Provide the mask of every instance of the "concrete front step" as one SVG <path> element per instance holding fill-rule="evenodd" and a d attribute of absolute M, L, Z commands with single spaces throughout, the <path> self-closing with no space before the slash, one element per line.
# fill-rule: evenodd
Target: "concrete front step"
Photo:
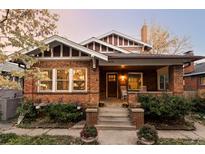
<path fill-rule="evenodd" d="M 110 125 L 112 124 L 109 125 L 105 124 L 107 125 L 98 124 L 94 126 L 98 127 L 97 128 L 97 129 L 112 130 L 136 130 L 136 127 L 131 125 L 122 125 L 124 124 L 118 125 Z"/>
<path fill-rule="evenodd" d="M 105 113 L 99 112 L 98 116 L 101 117 L 127 117 L 130 115 L 126 113 L 119 113 L 121 112 L 117 113 L 113 113 L 109 112 Z"/>
<path fill-rule="evenodd" d="M 128 109 L 126 108 L 114 108 L 107 107 L 103 108 L 99 108 L 99 111 L 102 112 L 128 112 Z"/>
<path fill-rule="evenodd" d="M 120 121 L 118 122 L 123 121 L 129 121 L 130 120 L 129 117 L 98 117 L 98 120 L 101 121 Z"/>
<path fill-rule="evenodd" d="M 98 124 L 101 125 L 113 125 L 117 126 L 122 125 L 129 125 L 127 126 L 131 125 L 131 122 L 129 121 L 112 121 L 110 120 L 106 121 L 98 120 Z"/>

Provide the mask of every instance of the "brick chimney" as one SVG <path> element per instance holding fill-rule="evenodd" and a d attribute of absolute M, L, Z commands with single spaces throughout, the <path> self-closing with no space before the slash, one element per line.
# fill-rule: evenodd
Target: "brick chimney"
<path fill-rule="evenodd" d="M 195 66 L 194 67 L 194 62 L 190 62 L 190 63 L 184 65 L 184 71 L 185 75 L 186 73 L 190 73 L 194 72 Z M 192 51 L 188 51 L 183 54 L 189 56 L 194 56 L 194 52 Z"/>
<path fill-rule="evenodd" d="M 148 25 L 147 27 L 146 23 L 144 23 L 141 29 L 141 41 L 147 43 L 148 41 Z"/>

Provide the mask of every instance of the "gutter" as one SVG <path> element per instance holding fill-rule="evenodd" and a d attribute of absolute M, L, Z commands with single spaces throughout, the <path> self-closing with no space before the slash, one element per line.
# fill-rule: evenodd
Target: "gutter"
<path fill-rule="evenodd" d="M 193 73 L 185 74 L 184 77 L 192 76 L 205 74 L 205 72 L 196 72 L 198 73 Z"/>

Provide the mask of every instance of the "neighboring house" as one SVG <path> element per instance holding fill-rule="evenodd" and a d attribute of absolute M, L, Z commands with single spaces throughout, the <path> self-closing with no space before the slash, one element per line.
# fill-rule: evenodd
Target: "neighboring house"
<path fill-rule="evenodd" d="M 17 72 L 21 71 L 20 72 L 24 71 L 24 68 L 22 67 L 20 67 L 20 65 L 16 63 L 8 62 L 4 62 L 6 63 L 1 63 L 0 66 L 0 75 L 5 76 L 3 77 L 8 77 L 11 81 L 15 81 L 21 84 L 21 85 L 23 89 L 23 78 L 20 78 L 16 76 L 13 76 L 11 75 L 12 71 L 17 71 Z"/>
<path fill-rule="evenodd" d="M 184 68 L 184 90 L 187 91 L 194 91 L 200 95 L 201 96 L 203 92 L 205 97 L 205 62 L 200 63 L 196 64 L 195 65 L 192 61 L 192 63 L 189 64 L 191 65 L 185 65 Z"/>
<path fill-rule="evenodd" d="M 21 101 L 22 96 L 22 90 L 9 89 L 5 89 L 5 86 L 4 88 L 0 87 L 0 120 L 7 120 L 16 116 L 16 111 L 18 106 Z M 23 89 L 23 78 L 20 78 L 16 76 L 13 76 L 11 75 L 12 71 L 16 71 L 21 72 L 25 70 L 23 68 L 19 66 L 19 64 L 14 63 L 10 62 L 6 62 L 2 64 L 0 64 L 0 75 L 6 77 L 7 77 L 12 81 L 14 81 L 19 82 Z"/>
<path fill-rule="evenodd" d="M 188 63 L 204 58 L 200 56 L 188 55 L 153 55 L 148 53 L 153 47 L 147 43 L 147 27 L 145 24 L 141 30 L 141 41 L 134 38 L 116 31 L 112 31 L 98 37 L 93 37 L 80 43 L 76 43 L 60 36 L 55 35 L 43 41 L 50 46 L 50 50 L 46 51 L 42 54 L 37 48 L 32 49 L 28 51 L 22 51 L 22 53 L 32 56 L 34 56 L 40 61 L 34 65 L 41 68 L 41 70 L 47 73 L 48 79 L 41 81 L 37 81 L 30 79 L 25 79 L 24 86 L 24 96 L 42 102 L 77 102 L 86 105 L 95 105 L 97 106 L 100 101 L 110 98 L 121 99 L 121 87 L 124 86 L 128 94 L 128 103 L 136 102 L 136 94 L 141 92 L 150 93 L 156 93 L 169 92 L 178 95 L 182 95 L 184 91 L 183 84 L 183 67 L 184 63 Z M 37 86 L 36 82 L 40 82 L 42 86 Z"/>

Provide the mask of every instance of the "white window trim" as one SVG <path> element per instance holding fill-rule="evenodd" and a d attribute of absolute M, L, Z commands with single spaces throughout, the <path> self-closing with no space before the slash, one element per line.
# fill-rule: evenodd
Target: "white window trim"
<path fill-rule="evenodd" d="M 71 83 L 72 87 L 71 90 L 72 88 L 72 92 L 87 92 L 87 68 L 85 67 L 75 67 L 73 68 L 72 69 L 72 81 L 71 79 L 72 85 Z M 74 70 L 73 72 L 74 69 L 85 69 L 85 90 L 74 90 L 73 87 L 73 74 Z"/>
<path fill-rule="evenodd" d="M 129 79 L 129 75 L 132 74 L 140 74 L 141 76 L 142 81 L 141 82 L 141 88 L 143 87 L 143 73 L 141 72 L 128 72 L 128 81 Z M 137 90 L 135 90 L 129 89 L 129 87 L 128 85 L 128 91 L 136 91 L 141 89 L 135 89 Z M 127 84 L 129 85 L 129 82 Z"/>
<path fill-rule="evenodd" d="M 168 81 L 169 81 L 169 79 L 167 75 L 165 74 L 159 74 L 158 77 L 158 90 L 166 90 L 166 76 Z M 164 78 L 164 88 L 162 88 L 164 89 L 160 88 L 160 76 L 163 76 Z"/>
<path fill-rule="evenodd" d="M 41 70 L 52 70 L 52 89 L 50 90 L 40 90 L 40 81 L 36 81 L 38 82 L 37 91 L 37 92 L 44 93 L 66 93 L 64 92 L 72 93 L 76 93 L 87 92 L 88 86 L 88 71 L 86 67 L 75 67 L 71 68 L 68 68 L 69 74 L 69 81 L 68 79 L 69 85 L 68 90 L 57 90 L 57 70 L 61 69 L 62 70 L 66 70 L 66 68 L 56 68 L 52 69 L 48 68 L 44 68 Z M 73 87 L 73 75 L 74 69 L 85 69 L 85 90 L 74 90 Z"/>
<path fill-rule="evenodd" d="M 57 80 L 58 82 L 57 77 L 57 70 L 68 70 L 68 73 L 70 78 L 70 69 L 66 68 L 68 69 L 64 68 L 58 68 L 54 69 L 55 71 L 55 76 L 54 81 L 55 79 L 54 84 L 55 82 L 54 86 L 55 84 L 54 89 L 53 93 L 54 92 L 69 92 L 70 79 L 69 77 L 68 79 L 68 89 L 66 90 L 57 90 Z"/>
<path fill-rule="evenodd" d="M 36 81 L 38 82 L 37 91 L 38 92 L 46 92 L 44 93 L 49 92 L 53 92 L 54 83 L 53 85 L 54 82 L 53 81 L 54 77 L 53 79 L 54 75 L 54 69 L 46 68 L 41 69 L 44 70 L 52 70 L 52 81 L 51 79 L 52 83 L 52 89 L 50 90 L 40 90 L 40 83 L 41 81 L 40 80 Z M 42 80 L 42 81 L 46 81 L 47 80 Z"/>

